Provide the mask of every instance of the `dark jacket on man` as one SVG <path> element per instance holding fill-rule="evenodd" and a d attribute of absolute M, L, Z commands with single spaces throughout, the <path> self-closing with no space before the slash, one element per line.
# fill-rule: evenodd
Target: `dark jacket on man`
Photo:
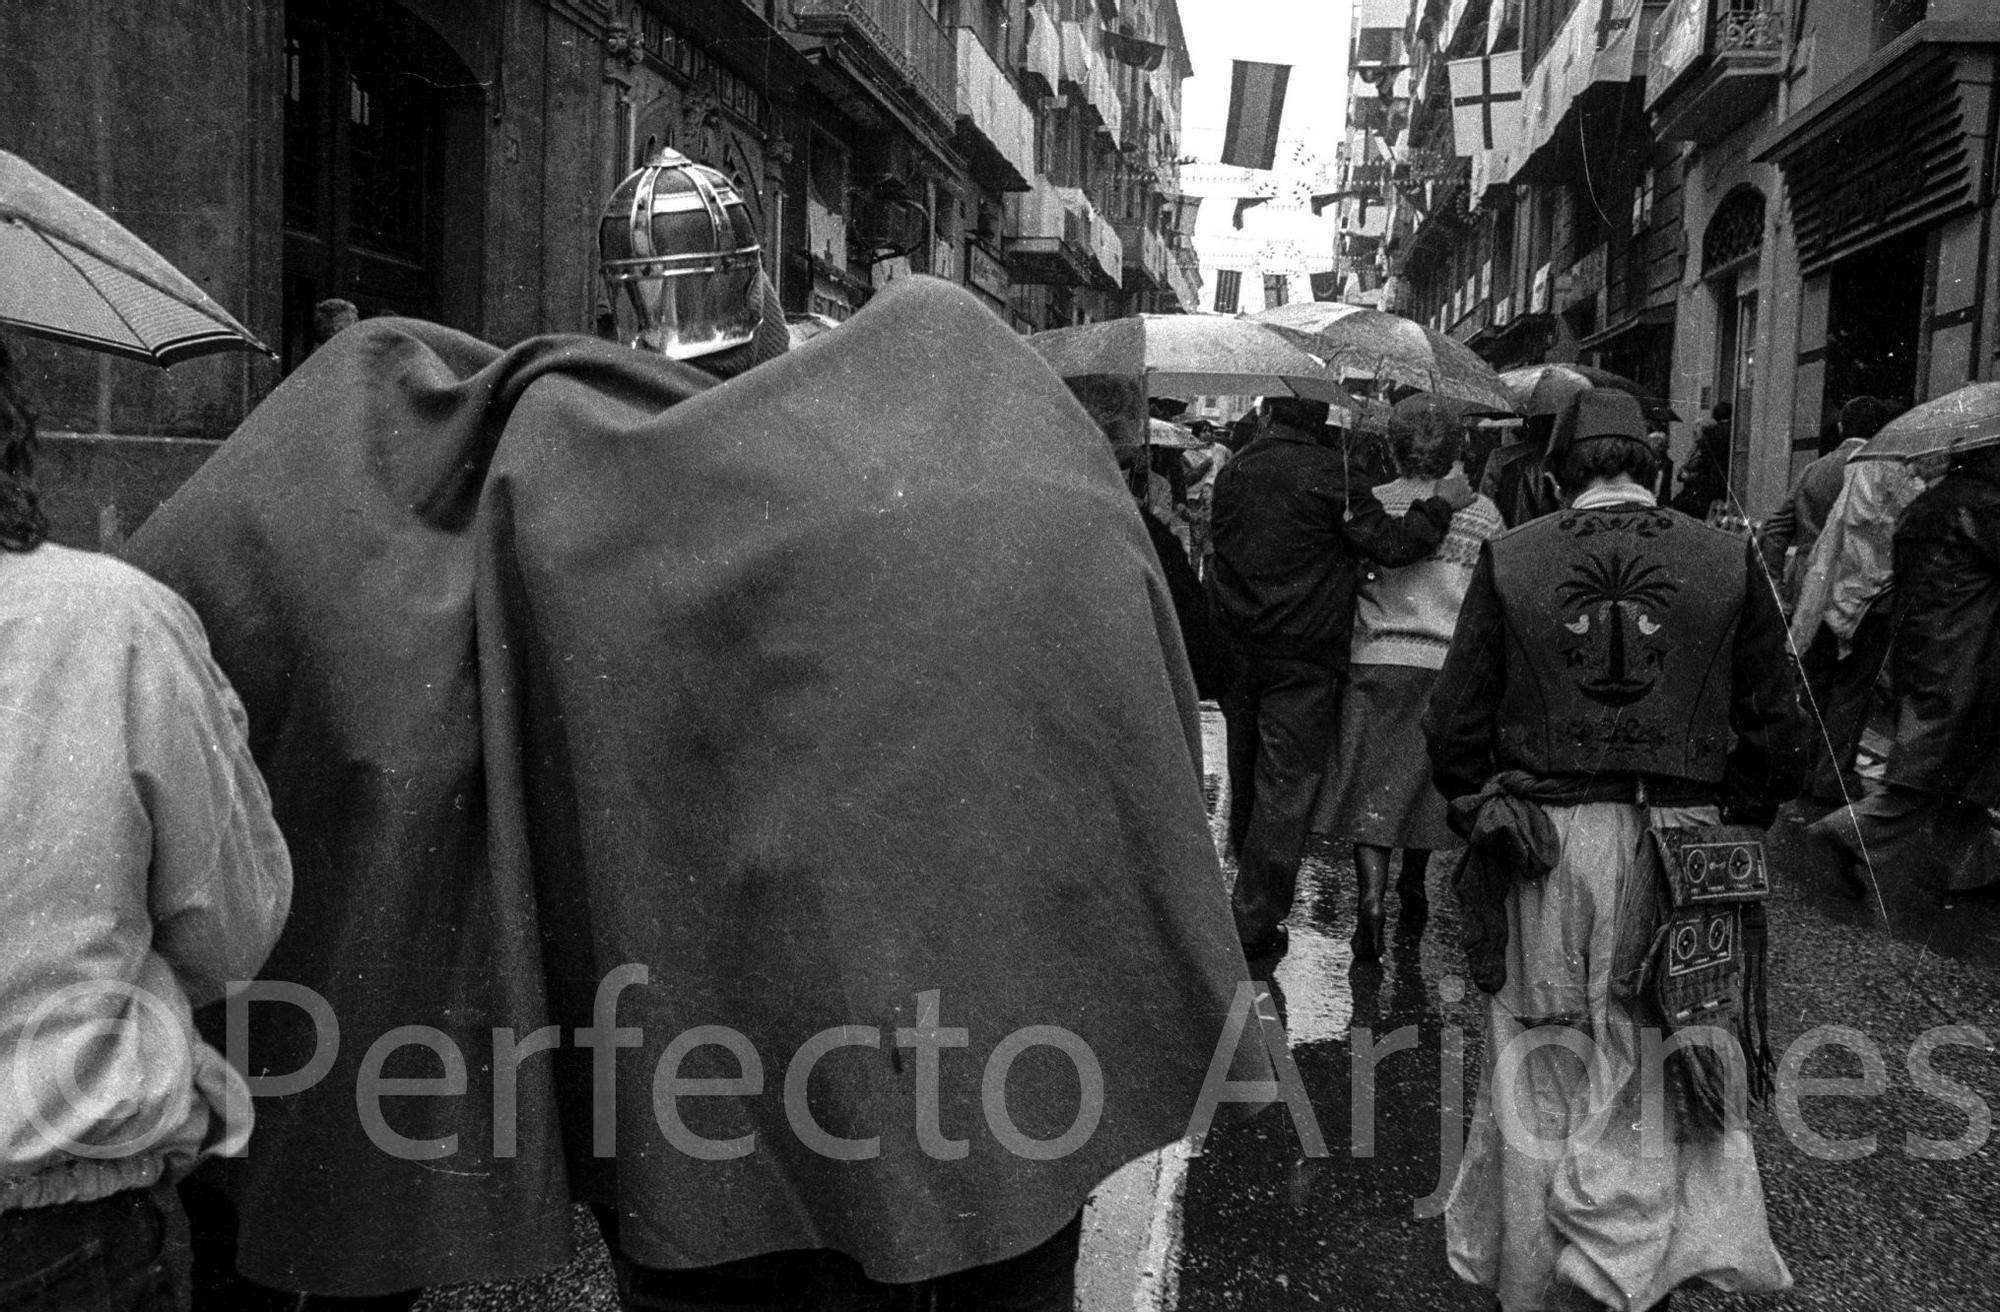
<path fill-rule="evenodd" d="M 1904 514 L 1895 532 L 1894 558 L 1898 592 L 1891 670 L 1899 702 L 1896 744 L 1886 770 L 1889 784 L 1991 806 L 2000 804 L 2000 452 L 1983 452 L 1919 496 Z"/>
<path fill-rule="evenodd" d="M 1443 539 L 1453 516 L 1450 503 L 1436 496 L 1417 502 L 1403 519 L 1389 516 L 1366 483 L 1350 477 L 1343 454 L 1298 429 L 1276 423 L 1229 462 L 1216 480 L 1212 516 L 1214 555 L 1208 586 L 1217 624 L 1227 644 L 1242 654 L 1305 661 L 1343 671 L 1347 666 L 1357 566 L 1363 556 L 1393 567 L 1424 559 Z"/>
<path fill-rule="evenodd" d="M 1473 579 L 1425 721 L 1437 785 L 1447 798 L 1473 794 L 1502 770 L 1577 783 L 1577 800 L 1630 800 L 1641 778 L 1654 801 L 1683 805 L 1717 803 L 1746 816 L 1766 817 L 1797 792 L 1804 762 L 1805 728 L 1785 650 L 1785 628 L 1769 589 L 1754 573 L 1743 540 L 1642 500 L 1562 511 L 1489 541 Z"/>

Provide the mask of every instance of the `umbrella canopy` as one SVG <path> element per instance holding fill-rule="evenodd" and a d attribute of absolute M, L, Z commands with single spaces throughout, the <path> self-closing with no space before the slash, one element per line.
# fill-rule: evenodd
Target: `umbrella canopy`
<path fill-rule="evenodd" d="M 108 215 L 12 154 L 0 150 L 0 323 L 33 335 L 165 366 L 205 354 L 233 348 L 271 352 L 185 275 Z"/>
<path fill-rule="evenodd" d="M 1028 340 L 1061 378 L 1104 376 L 1142 378 L 1148 395 L 1289 395 L 1341 405 L 1352 404 L 1352 397 L 1319 359 L 1272 330 L 1248 320 L 1198 315 L 1142 315 L 1035 333 Z"/>
<path fill-rule="evenodd" d="M 1518 406 L 1528 416 L 1558 414 L 1575 393 L 1593 388 L 1603 388 L 1625 392 L 1638 399 L 1650 423 L 1676 422 L 1679 417 L 1664 400 L 1648 395 L 1637 382 L 1621 375 L 1587 365 L 1545 363 L 1510 370 L 1498 376 L 1515 398 Z"/>
<path fill-rule="evenodd" d="M 1478 406 L 1494 413 L 1511 413 L 1516 405 L 1493 369 L 1467 346 L 1402 316 L 1337 302 L 1298 302 L 1259 312 L 1250 321 L 1274 327 L 1296 343 L 1324 358 L 1336 373 L 1355 373 Z"/>
<path fill-rule="evenodd" d="M 1155 418 L 1148 420 L 1148 444 L 1155 447 L 1188 450 L 1203 450 L 1207 444 L 1190 429 L 1167 420 Z"/>
<path fill-rule="evenodd" d="M 1889 422 L 1851 458 L 1855 460 L 1874 459 L 1912 460 L 1932 456 L 1951 456 L 2000 444 L 2000 382 L 1975 382 L 1937 399 L 1917 406 Z"/>

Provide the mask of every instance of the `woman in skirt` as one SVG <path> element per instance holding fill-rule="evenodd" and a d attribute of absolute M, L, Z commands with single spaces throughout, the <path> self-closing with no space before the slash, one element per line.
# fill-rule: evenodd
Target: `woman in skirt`
<path fill-rule="evenodd" d="M 1358 874 L 1357 923 L 1352 945 L 1358 960 L 1376 960 L 1382 953 L 1385 889 L 1393 850 L 1404 851 L 1398 888 L 1403 924 L 1419 933 L 1429 913 L 1425 881 L 1431 852 L 1460 846 L 1446 824 L 1444 802 L 1433 786 L 1422 744 L 1421 722 L 1482 545 L 1504 527 L 1496 505 L 1483 495 L 1455 515 L 1446 537 L 1429 559 L 1396 569 L 1369 565 L 1357 588 L 1349 677 L 1342 690 L 1337 743 L 1315 811 L 1313 831 L 1352 840 Z M 1465 428 L 1451 409 L 1425 393 L 1398 402 L 1389 419 L 1390 448 L 1401 476 L 1373 489 L 1390 516 L 1398 515 L 1428 495 L 1462 458 Z"/>

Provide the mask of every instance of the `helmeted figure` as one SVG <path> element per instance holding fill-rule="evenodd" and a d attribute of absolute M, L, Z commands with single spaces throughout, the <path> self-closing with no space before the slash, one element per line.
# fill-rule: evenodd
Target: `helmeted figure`
<path fill-rule="evenodd" d="M 900 280 L 837 329 L 776 360 L 787 335 L 732 191 L 712 171 L 668 155 L 626 179 L 601 229 L 614 335 L 537 337 L 504 350 L 418 320 L 364 320 L 309 357 L 130 542 L 129 555 L 195 606 L 247 707 L 253 747 L 299 869 L 295 910 L 263 983 L 309 988 L 338 1020 L 337 1052 L 296 1004 L 251 1005 L 240 1033 L 249 1070 L 281 1077 L 326 1058 L 307 1087 L 259 1099 L 260 1136 L 225 1181 L 241 1216 L 239 1269 L 276 1289 L 412 1300 L 423 1286 L 539 1275 L 571 1260 L 573 1204 L 593 1204 L 612 1239 L 627 1299 L 748 1302 L 747 1288 L 801 1300 L 884 1284 L 1026 1289 L 1026 1306 L 1067 1305 L 1079 1212 L 1092 1187 L 1126 1161 L 1185 1134 L 1243 973 L 1201 795 L 1199 715 L 1168 592 L 1137 516 L 1093 424 L 1039 357 L 967 292 L 931 278 Z M 1269 1077 L 1253 1038 L 1234 1073 Z M 379 1077 L 388 1096 L 361 1106 L 356 1087 Z"/>
<path fill-rule="evenodd" d="M 1471 975 L 1489 996 L 1485 1070 L 1467 1149 L 1446 1211 L 1448 1256 L 1460 1277 L 1496 1291 L 1504 1309 L 1656 1308 L 1689 1279 L 1747 1292 L 1784 1289 L 1791 1278 L 1771 1241 L 1741 1105 L 1768 1087 L 1769 1043 L 1761 1004 L 1763 867 L 1755 833 L 1798 788 L 1805 736 L 1773 593 L 1752 570 L 1749 544 L 1656 504 L 1658 468 L 1636 400 L 1598 390 L 1575 397 L 1548 455 L 1568 505 L 1490 542 L 1474 575 L 1425 725 L 1436 782 L 1470 848 L 1457 878 Z M 1686 1026 L 1706 1026 L 1691 1056 L 1649 1056 L 1644 1035 L 1673 1035 Z"/>

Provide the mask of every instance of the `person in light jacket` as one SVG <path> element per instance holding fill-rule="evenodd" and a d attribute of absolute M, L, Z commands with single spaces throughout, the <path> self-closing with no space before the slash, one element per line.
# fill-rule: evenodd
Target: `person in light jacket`
<path fill-rule="evenodd" d="M 34 415 L 17 386 L 10 350 L 0 341 L 0 1014 L 0 1307 L 100 1308 L 136 1312 L 187 1306 L 186 1228 L 173 1185 L 202 1156 L 240 1152 L 250 1132 L 250 1098 L 242 1078 L 192 1032 L 191 1006 L 221 999 L 226 982 L 252 978 L 281 930 L 291 895 L 290 861 L 247 747 L 243 708 L 213 661 L 196 615 L 175 593 L 117 560 L 50 544 L 32 476 Z"/>

